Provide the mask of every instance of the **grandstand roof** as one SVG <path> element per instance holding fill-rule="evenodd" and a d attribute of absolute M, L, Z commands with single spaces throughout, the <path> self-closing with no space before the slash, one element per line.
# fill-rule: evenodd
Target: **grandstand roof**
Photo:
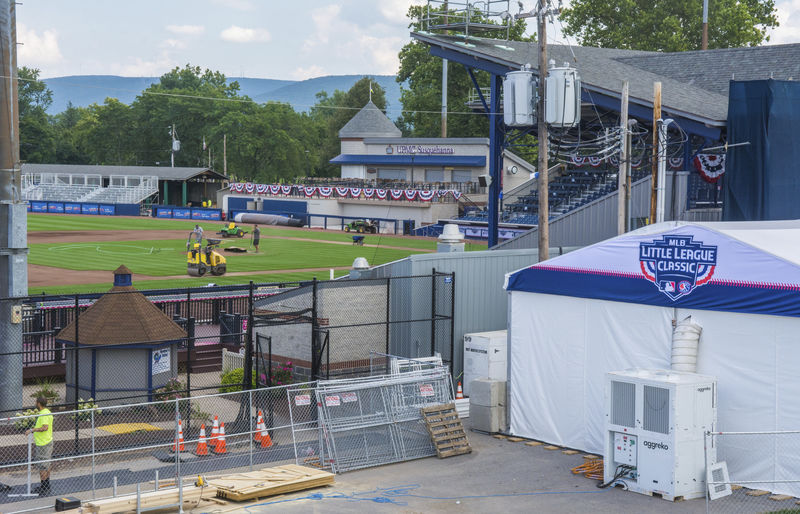
<path fill-rule="evenodd" d="M 181 181 L 188 180 L 203 175 L 213 180 L 227 180 L 227 176 L 207 167 L 177 167 L 155 166 L 127 166 L 93 165 L 49 164 L 40 164 L 24 163 L 21 170 L 23 174 L 40 174 L 44 173 L 57 174 L 96 174 L 104 177 L 117 176 L 156 176 L 161 180 Z"/>
<path fill-rule="evenodd" d="M 358 138 L 369 137 L 399 137 L 403 134 L 388 117 L 370 100 L 363 108 L 340 129 L 339 134 L 339 138 L 350 138 L 354 137 Z"/>
<path fill-rule="evenodd" d="M 781 79 L 800 78 L 800 44 L 670 53 L 559 45 L 548 45 L 548 55 L 558 63 L 569 62 L 579 70 L 585 91 L 619 98 L 623 80 L 630 81 L 630 103 L 652 108 L 653 82 L 662 82 L 662 106 L 667 115 L 678 116 L 718 127 L 724 127 L 727 119 L 727 88 L 730 80 Z M 538 60 L 536 43 L 487 39 L 472 37 L 437 35 L 426 33 L 412 33 L 412 37 L 430 46 L 465 56 L 478 67 L 478 60 L 497 66 L 496 72 L 518 70 L 522 64 L 530 64 L 535 74 Z"/>

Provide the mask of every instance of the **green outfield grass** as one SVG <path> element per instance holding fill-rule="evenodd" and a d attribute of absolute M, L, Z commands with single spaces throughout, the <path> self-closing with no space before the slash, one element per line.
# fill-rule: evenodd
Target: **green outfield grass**
<path fill-rule="evenodd" d="M 194 228 L 196 222 L 153 218 L 134 218 L 90 216 L 57 216 L 46 214 L 34 214 L 28 213 L 28 232 L 43 231 L 85 231 L 108 230 L 186 230 L 187 234 Z M 301 230 L 262 225 L 262 236 L 294 237 L 321 240 L 352 242 L 352 234 L 346 233 L 336 230 L 327 231 L 319 230 Z M 397 236 L 366 234 L 366 244 L 378 244 L 382 246 L 415 248 L 423 250 L 434 250 L 437 242 L 433 239 L 420 239 Z M 224 226 L 225 222 L 200 222 L 207 236 L 212 236 Z M 467 243 L 467 250 L 475 250 L 486 249 L 486 244 Z M 252 225 L 243 225 L 243 228 L 248 231 L 252 230 Z M 249 239 L 249 233 L 244 239 Z"/>
<path fill-rule="evenodd" d="M 165 276 L 186 274 L 186 246 L 184 240 L 153 240 L 149 241 L 35 244 L 30 246 L 29 263 L 73 270 L 105 270 L 112 271 L 123 263 L 135 273 L 153 276 Z M 350 266 L 356 257 L 363 256 L 373 265 L 401 259 L 416 252 L 412 251 L 383 247 L 375 248 L 283 239 L 262 240 L 260 253 L 235 254 L 223 253 L 227 260 L 228 272 L 246 272 L 280 270 L 300 270 L 310 268 L 326 268 Z M 222 243 L 222 247 L 240 245 L 246 247 L 249 242 L 229 240 Z"/>
<path fill-rule="evenodd" d="M 196 287 L 203 287 L 210 283 L 218 285 L 232 285 L 253 282 L 258 284 L 269 283 L 294 282 L 310 280 L 316 276 L 320 280 L 329 280 L 329 272 L 295 272 L 293 273 L 260 274 L 237 276 L 222 276 L 188 277 L 184 279 L 152 280 L 135 281 L 134 285 L 138 290 L 183 288 Z M 108 291 L 112 286 L 111 280 L 105 283 L 30 288 L 29 295 L 48 294 L 65 294 L 100 293 Z M 348 271 L 335 271 L 335 279 L 347 275 Z"/>

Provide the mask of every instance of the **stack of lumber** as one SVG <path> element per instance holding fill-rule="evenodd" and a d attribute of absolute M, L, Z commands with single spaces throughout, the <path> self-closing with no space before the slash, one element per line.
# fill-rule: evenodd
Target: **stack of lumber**
<path fill-rule="evenodd" d="M 135 512 L 137 505 L 137 498 L 135 493 L 102 500 L 94 500 L 83 504 L 83 512 L 90 512 L 94 514 L 105 514 Z M 179 500 L 179 492 L 177 488 L 171 488 L 157 491 L 143 492 L 140 496 L 140 505 L 142 509 L 151 509 L 159 507 L 167 507 L 177 505 Z M 212 486 L 198 487 L 192 486 L 183 486 L 183 509 L 190 509 L 199 504 L 203 500 L 216 497 L 216 489 Z"/>
<path fill-rule="evenodd" d="M 334 474 L 325 471 L 291 464 L 256 471 L 226 475 L 208 482 L 215 488 L 218 497 L 237 501 L 241 501 L 283 494 L 334 484 Z"/>
<path fill-rule="evenodd" d="M 454 403 L 427 407 L 421 409 L 422 416 L 435 447 L 439 458 L 445 458 L 457 455 L 466 454 L 472 451 L 462 424 Z"/>

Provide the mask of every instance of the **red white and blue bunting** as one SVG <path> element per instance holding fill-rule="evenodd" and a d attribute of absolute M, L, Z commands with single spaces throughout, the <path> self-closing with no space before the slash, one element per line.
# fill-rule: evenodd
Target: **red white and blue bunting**
<path fill-rule="evenodd" d="M 318 196 L 324 198 L 361 198 L 362 194 L 367 199 L 376 198 L 382 200 L 386 199 L 414 201 L 416 200 L 428 202 L 436 198 L 442 198 L 450 194 L 456 201 L 462 196 L 461 192 L 447 189 L 431 190 L 401 189 L 387 189 L 327 186 L 305 186 L 270 184 L 236 183 L 229 183 L 229 190 L 234 193 L 241 194 L 248 194 L 281 196 L 303 195 L 308 198 Z"/>
<path fill-rule="evenodd" d="M 725 154 L 697 154 L 695 157 L 693 162 L 695 167 L 703 179 L 709 183 L 716 183 L 725 173 Z"/>
<path fill-rule="evenodd" d="M 429 190 L 419 190 L 417 193 L 417 197 L 422 201 L 426 202 L 431 201 L 434 196 L 437 192 Z"/>
<path fill-rule="evenodd" d="M 677 157 L 673 158 L 671 156 L 668 160 L 669 167 L 672 169 L 680 170 L 683 166 L 683 157 Z"/>

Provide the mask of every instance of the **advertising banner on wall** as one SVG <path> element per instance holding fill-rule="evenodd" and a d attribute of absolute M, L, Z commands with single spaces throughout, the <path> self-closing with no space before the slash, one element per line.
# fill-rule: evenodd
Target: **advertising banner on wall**
<path fill-rule="evenodd" d="M 168 346 L 163 348 L 157 349 L 152 351 L 151 375 L 155 376 L 162 373 L 169 372 L 171 368 L 170 347 Z"/>

